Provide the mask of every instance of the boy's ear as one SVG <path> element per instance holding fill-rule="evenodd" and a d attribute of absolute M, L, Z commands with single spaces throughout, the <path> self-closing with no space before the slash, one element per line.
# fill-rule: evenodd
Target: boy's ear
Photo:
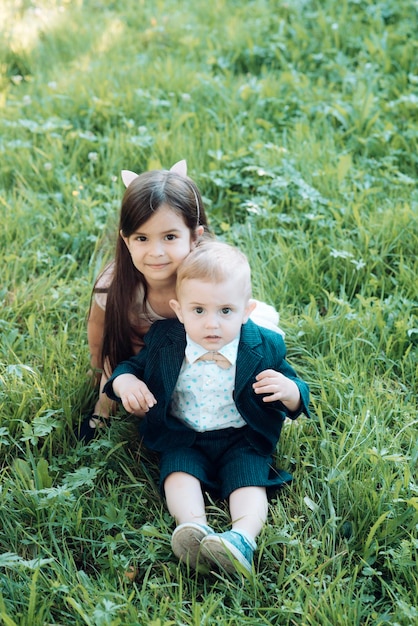
<path fill-rule="evenodd" d="M 247 306 L 244 311 L 244 316 L 243 323 L 246 323 L 248 320 L 251 314 L 255 308 L 257 304 L 255 300 L 251 299 L 248 302 Z"/>
<path fill-rule="evenodd" d="M 181 323 L 183 323 L 183 317 L 182 319 L 181 309 L 180 305 L 178 301 L 174 299 L 172 299 L 169 301 L 169 305 L 173 310 Z"/>

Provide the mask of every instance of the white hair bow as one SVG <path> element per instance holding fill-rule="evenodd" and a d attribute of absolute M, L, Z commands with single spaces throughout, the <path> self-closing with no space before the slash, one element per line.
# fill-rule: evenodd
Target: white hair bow
<path fill-rule="evenodd" d="M 187 177 L 187 164 L 186 160 L 181 160 L 173 165 L 170 169 L 170 171 L 175 173 L 183 177 Z M 128 170 L 121 170 L 121 178 L 126 188 L 133 180 L 139 176 L 136 173 Z"/>

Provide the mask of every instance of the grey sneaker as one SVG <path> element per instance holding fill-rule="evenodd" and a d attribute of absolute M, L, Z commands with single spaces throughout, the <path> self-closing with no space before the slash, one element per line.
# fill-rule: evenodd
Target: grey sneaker
<path fill-rule="evenodd" d="M 171 544 L 173 552 L 179 559 L 181 561 L 189 564 L 191 568 L 196 569 L 199 558 L 201 540 L 213 533 L 210 527 L 192 522 L 186 522 L 176 527 L 171 538 Z"/>
<path fill-rule="evenodd" d="M 201 552 L 202 558 L 220 566 L 228 573 L 236 573 L 237 571 L 235 564 L 237 562 L 241 564 L 248 572 L 252 572 L 252 563 L 254 550 L 256 549 L 256 543 L 248 539 L 238 532 L 232 530 L 221 533 L 213 533 L 203 538 L 201 542 Z"/>

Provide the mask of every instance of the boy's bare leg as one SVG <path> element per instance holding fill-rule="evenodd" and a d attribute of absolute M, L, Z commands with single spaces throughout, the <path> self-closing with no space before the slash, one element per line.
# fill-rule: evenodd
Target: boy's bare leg
<path fill-rule="evenodd" d="M 268 503 L 266 489 L 263 487 L 252 486 L 240 488 L 231 493 L 229 498 L 230 512 L 232 523 L 232 530 L 241 531 L 255 539 L 259 534 L 267 519 L 268 507 Z"/>
<path fill-rule="evenodd" d="M 177 525 L 187 522 L 194 522 L 200 524 L 207 525 L 207 520 L 205 510 L 204 498 L 201 487 L 200 481 L 192 475 L 182 472 L 174 472 L 166 478 L 164 485 L 165 495 L 168 509 L 171 515 L 175 518 Z"/>

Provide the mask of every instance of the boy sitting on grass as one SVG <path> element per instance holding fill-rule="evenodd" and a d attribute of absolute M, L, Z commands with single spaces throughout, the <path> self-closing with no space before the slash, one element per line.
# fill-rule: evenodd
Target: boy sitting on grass
<path fill-rule="evenodd" d="M 236 572 L 236 562 L 250 572 L 256 540 L 266 520 L 268 511 L 267 488 L 280 486 L 292 478 L 288 473 L 273 468 L 273 457 L 285 417 L 295 419 L 303 412 L 308 415 L 309 389 L 285 359 L 286 350 L 282 335 L 258 326 L 248 318 L 255 305 L 251 298 L 251 275 L 247 259 L 239 250 L 223 243 L 211 241 L 200 244 L 187 256 L 178 269 L 176 292 L 178 298 L 169 301 L 178 318 L 155 322 L 145 337 L 145 348 L 135 356 L 117 366 L 104 390 L 111 399 L 119 400 L 128 412 L 145 415 L 139 428 L 145 445 L 159 454 L 160 484 L 170 513 L 177 522 L 171 541 L 173 551 L 178 558 L 196 568 L 199 560 L 216 564 L 228 572 Z M 214 532 L 207 522 L 204 497 L 205 490 L 228 501 L 232 523 L 231 529 L 221 533 Z"/>

